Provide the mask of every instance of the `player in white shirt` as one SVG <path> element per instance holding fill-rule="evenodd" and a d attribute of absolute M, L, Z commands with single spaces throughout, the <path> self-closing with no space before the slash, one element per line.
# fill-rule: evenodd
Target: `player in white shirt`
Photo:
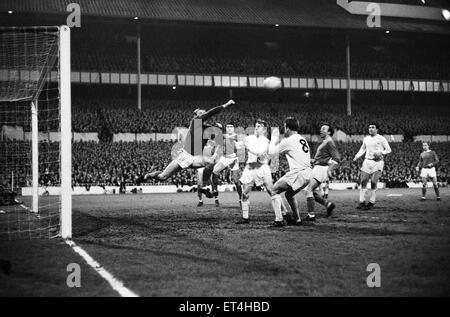
<path fill-rule="evenodd" d="M 373 208 L 375 203 L 378 180 L 382 173 L 384 165 L 384 155 L 391 153 L 391 149 L 386 139 L 382 136 L 378 134 L 378 124 L 369 124 L 369 136 L 364 138 L 362 146 L 352 161 L 357 161 L 365 153 L 366 153 L 364 161 L 361 168 L 361 175 L 360 179 L 361 183 L 359 204 L 356 208 L 367 210 Z M 369 180 L 371 181 L 371 192 L 369 202 L 366 206 L 365 197 Z"/>
<path fill-rule="evenodd" d="M 267 128 L 267 123 L 259 118 L 255 124 L 255 134 L 244 137 L 244 145 L 248 153 L 248 158 L 240 180 L 243 185 L 242 201 L 241 206 L 243 215 L 241 220 L 236 223 L 239 224 L 249 224 L 249 195 L 254 185 L 259 186 L 264 185 L 272 200 L 272 205 L 276 215 L 274 226 L 284 226 L 283 219 L 281 212 L 281 196 L 274 191 L 271 171 L 268 163 L 269 159 L 268 151 L 269 149 L 269 141 L 265 136 Z"/>
<path fill-rule="evenodd" d="M 299 124 L 297 120 L 292 117 L 287 117 L 284 124 L 285 132 L 284 139 L 279 142 L 279 131 L 277 128 L 273 129 L 271 141 L 269 148 L 269 155 L 276 155 L 274 154 L 286 155 L 289 167 L 289 171 L 274 184 L 274 192 L 278 195 L 285 191 L 285 196 L 292 210 L 294 218 L 294 224 L 298 225 L 301 224 L 301 220 L 297 201 L 294 196 L 309 184 L 311 176 L 310 149 L 308 143 L 305 138 L 298 134 Z M 276 214 L 281 207 L 277 205 L 274 208 Z"/>

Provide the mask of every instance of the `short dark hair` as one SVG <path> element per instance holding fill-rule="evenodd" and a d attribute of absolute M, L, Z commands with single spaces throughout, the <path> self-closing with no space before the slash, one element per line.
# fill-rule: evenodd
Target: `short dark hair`
<path fill-rule="evenodd" d="M 267 127 L 267 123 L 266 121 L 259 118 L 255 121 L 255 125 L 257 124 L 264 125 L 262 126 Z"/>
<path fill-rule="evenodd" d="M 285 120 L 285 124 L 287 129 L 288 128 L 292 131 L 298 131 L 299 129 L 299 124 L 298 120 L 293 117 L 287 117 Z"/>
<path fill-rule="evenodd" d="M 329 124 L 327 123 L 323 123 L 322 126 L 327 126 L 329 127 L 328 131 L 330 134 L 330 136 L 333 136 L 335 131 L 333 127 Z"/>
<path fill-rule="evenodd" d="M 378 131 L 379 127 L 379 124 L 374 122 L 372 122 L 368 124 L 370 125 L 368 126 L 374 125 Z"/>

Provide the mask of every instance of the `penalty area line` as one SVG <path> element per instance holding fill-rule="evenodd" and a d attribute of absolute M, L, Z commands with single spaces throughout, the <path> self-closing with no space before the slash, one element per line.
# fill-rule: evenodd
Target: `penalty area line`
<path fill-rule="evenodd" d="M 78 254 L 86 261 L 88 265 L 92 267 L 101 277 L 107 281 L 110 285 L 120 296 L 125 297 L 139 297 L 139 295 L 124 286 L 123 282 L 118 280 L 109 272 L 105 269 L 96 261 L 83 249 L 75 244 L 72 240 L 65 240 L 66 244 L 67 244 Z"/>
<path fill-rule="evenodd" d="M 404 195 L 402 194 L 388 194 L 387 197 L 401 197 Z"/>

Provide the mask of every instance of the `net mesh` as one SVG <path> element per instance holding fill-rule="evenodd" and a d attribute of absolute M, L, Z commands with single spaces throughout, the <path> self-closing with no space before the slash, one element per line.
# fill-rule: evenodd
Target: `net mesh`
<path fill-rule="evenodd" d="M 57 188 L 60 184 L 60 105 L 59 82 L 59 41 L 57 28 L 12 28 L 0 29 L 0 180 L 0 239 L 49 238 L 59 235 L 61 202 L 59 194 L 52 192 L 52 188 Z M 33 111 L 37 114 L 38 138 L 38 175 L 33 175 L 32 126 Z M 38 180 L 38 208 L 33 207 L 33 177 Z"/>

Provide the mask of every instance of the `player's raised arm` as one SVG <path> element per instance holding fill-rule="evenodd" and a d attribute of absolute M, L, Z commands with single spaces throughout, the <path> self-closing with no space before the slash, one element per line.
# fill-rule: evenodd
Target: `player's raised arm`
<path fill-rule="evenodd" d="M 233 105 L 236 103 L 232 100 L 229 100 L 228 102 L 224 104 L 210 109 L 206 112 L 203 114 L 199 116 L 199 118 L 204 120 L 209 118 L 216 114 L 225 109 L 231 105 Z"/>
<path fill-rule="evenodd" d="M 279 153 L 280 153 L 280 148 L 279 135 L 280 137 L 279 129 L 277 128 L 273 128 L 275 129 L 272 129 L 271 141 L 270 142 L 268 152 L 269 155 L 273 155 Z"/>
<path fill-rule="evenodd" d="M 353 160 L 354 161 L 358 160 L 366 151 L 366 147 L 365 140 L 363 140 L 363 143 L 360 149 L 356 154 Z"/>

